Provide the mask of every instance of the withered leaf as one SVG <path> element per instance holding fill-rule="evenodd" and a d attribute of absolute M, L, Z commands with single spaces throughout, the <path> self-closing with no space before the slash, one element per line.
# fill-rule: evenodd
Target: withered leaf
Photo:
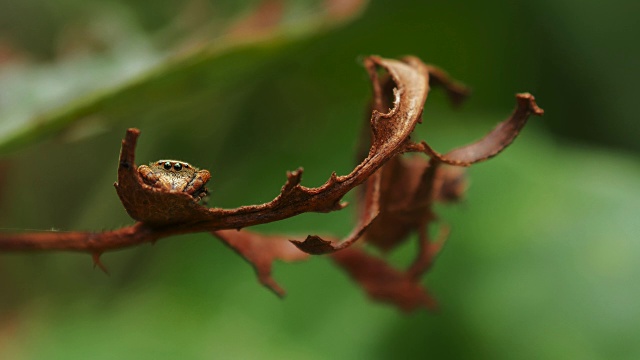
<path fill-rule="evenodd" d="M 440 68 L 432 65 L 426 65 L 429 76 L 429 83 L 431 87 L 440 87 L 444 88 L 452 104 L 456 107 L 461 105 L 468 97 L 471 93 L 471 90 L 465 85 L 453 79 L 447 72 Z M 405 62 L 408 59 L 415 62 L 421 62 L 421 60 L 415 57 L 406 57 Z"/>
<path fill-rule="evenodd" d="M 420 157 L 412 157 L 407 159 L 397 156 L 388 162 L 381 170 L 382 176 L 380 203 L 380 213 L 365 232 L 366 242 L 374 245 L 384 251 L 390 250 L 404 241 L 411 232 L 416 230 L 419 225 L 425 223 L 434 217 L 431 211 L 431 190 L 433 178 L 433 167 L 428 173 L 429 163 Z"/>
<path fill-rule="evenodd" d="M 402 144 L 407 141 L 416 124 L 420 121 L 424 102 L 427 96 L 429 76 L 426 65 L 410 57 L 408 62 L 389 61 L 374 57 L 365 60 L 365 65 L 369 73 L 374 92 L 374 108 L 370 123 L 371 144 L 368 155 L 356 168 L 354 172 L 361 168 L 364 170 L 372 164 L 374 159 L 381 157 L 387 161 L 403 150 Z M 365 185 L 365 194 L 363 204 L 358 223 L 349 236 L 340 243 L 333 243 L 316 236 L 309 236 L 303 241 L 292 241 L 300 249 L 312 254 L 322 254 L 344 249 L 354 243 L 364 232 L 374 219 L 378 216 L 379 211 L 381 174 L 379 171 L 368 179 Z M 377 68 L 381 66 L 390 74 L 388 80 L 392 81 L 395 86 L 393 90 L 393 108 L 386 112 L 382 109 L 391 101 L 384 101 L 384 83 L 388 82 L 379 78 Z M 375 170 L 381 166 L 376 164 Z"/>
<path fill-rule="evenodd" d="M 332 259 L 344 270 L 348 273 L 353 280 L 361 286 L 372 300 L 389 303 L 406 312 L 410 312 L 419 308 L 425 308 L 429 310 L 436 309 L 437 303 L 420 283 L 422 275 L 431 268 L 435 259 L 440 252 L 449 234 L 448 226 L 443 227 L 436 241 L 431 242 L 426 228 L 426 224 L 422 224 L 419 228 L 419 250 L 412 264 L 405 270 L 396 269 L 383 259 L 371 255 L 359 248 L 350 248 L 331 254 Z"/>
<path fill-rule="evenodd" d="M 215 208 L 207 208 L 196 203 L 187 194 L 150 187 L 141 180 L 136 170 L 134 154 L 135 146 L 139 133 L 138 129 L 129 129 L 122 145 L 116 190 L 127 211 L 132 218 L 154 227 L 164 227 L 170 225 L 209 230 L 240 228 L 273 221 L 310 211 L 323 212 L 338 210 L 344 206 L 339 202 L 347 192 L 368 179 L 388 160 L 404 149 L 404 145 L 419 120 L 428 89 L 427 81 L 428 75 L 425 65 L 411 66 L 400 61 L 371 57 L 365 61 L 372 79 L 377 77 L 376 67 L 384 68 L 396 84 L 394 108 L 385 113 L 374 111 L 370 121 L 373 135 L 369 154 L 350 174 L 343 176 L 332 175 L 325 184 L 317 188 L 308 188 L 300 185 L 302 168 L 287 174 L 288 178 L 279 195 L 271 202 L 259 205 L 246 206 L 230 210 Z M 362 224 L 363 229 L 354 231 L 356 235 L 362 232 L 367 222 Z M 376 213 L 371 211 L 371 216 L 365 218 L 373 219 Z"/>
<path fill-rule="evenodd" d="M 460 167 L 446 166 L 441 166 L 437 168 L 434 178 L 433 200 L 442 203 L 456 202 L 463 198 L 463 196 L 468 186 L 468 183 L 465 169 Z"/>
<path fill-rule="evenodd" d="M 434 310 L 438 306 L 435 300 L 412 274 L 395 269 L 381 259 L 368 254 L 359 248 L 348 248 L 330 255 L 333 261 L 349 274 L 351 278 L 361 286 L 372 300 L 391 304 L 406 312 L 410 312 L 420 308 Z"/>
<path fill-rule="evenodd" d="M 408 276 L 418 279 L 431 268 L 436 258 L 440 253 L 447 239 L 448 239 L 450 230 L 448 226 L 442 226 L 436 241 L 431 241 L 427 227 L 427 223 L 419 225 L 418 230 L 418 240 L 419 250 L 413 262 L 406 272 Z"/>
<path fill-rule="evenodd" d="M 528 93 L 522 93 L 516 95 L 517 104 L 516 108 L 508 119 L 500 123 L 489 133 L 484 137 L 475 143 L 458 148 L 451 151 L 445 155 L 440 154 L 430 147 L 426 142 L 410 145 L 410 147 L 415 146 L 412 151 L 423 151 L 429 156 L 449 165 L 462 166 L 469 166 L 478 162 L 484 161 L 498 154 L 513 142 L 526 123 L 530 115 L 542 116 L 545 112 L 536 104 L 534 96 Z"/>
<path fill-rule="evenodd" d="M 310 235 L 303 241 L 292 240 L 291 242 L 301 250 L 310 254 L 319 255 L 334 252 L 348 247 L 358 240 L 378 215 L 380 211 L 379 208 L 380 187 L 381 173 L 378 171 L 368 179 L 365 186 L 366 192 L 363 202 L 363 209 L 360 214 L 360 219 L 350 234 L 343 241 L 336 243 L 329 240 L 325 240 L 316 235 Z"/>
<path fill-rule="evenodd" d="M 373 86 L 372 115 L 364 132 L 369 141 L 362 141 L 359 164 L 347 175 L 339 176 L 333 173 L 321 187 L 311 188 L 301 186 L 302 168 L 287 173 L 287 179 L 278 196 L 268 203 L 230 209 L 208 208 L 199 204 L 187 193 L 152 188 L 141 180 L 135 164 L 135 147 L 140 130 L 129 129 L 122 143 L 116 190 L 127 212 L 137 223 L 114 231 L 19 234 L 0 234 L 0 250 L 71 250 L 92 253 L 95 265 L 103 267 L 98 258 L 102 252 L 155 241 L 172 235 L 207 231 L 219 238 L 254 266 L 259 281 L 281 297 L 285 291 L 270 277 L 273 260 L 295 261 L 304 260 L 310 254 L 330 253 L 333 260 L 364 288 L 373 300 L 390 303 L 407 312 L 421 307 L 433 309 L 437 304 L 420 283 L 420 279 L 432 265 L 448 234 L 446 226 L 437 241 L 430 242 L 428 229 L 436 218 L 432 208 L 435 201 L 450 202 L 462 198 L 466 185 L 464 167 L 496 155 L 512 142 L 526 123 L 529 116 L 543 113 L 530 94 L 517 94 L 517 107 L 511 116 L 479 141 L 442 155 L 431 148 L 426 142 L 414 143 L 409 137 L 420 120 L 430 85 L 442 85 L 455 105 L 469 94 L 466 88 L 448 77 L 444 71 L 423 63 L 415 57 L 407 57 L 400 61 L 371 56 L 364 61 Z M 303 241 L 292 241 L 297 248 L 283 236 L 267 236 L 245 231 L 229 230 L 280 220 L 306 212 L 327 212 L 343 209 L 341 199 L 348 192 L 363 183 L 363 190 L 359 202 L 359 220 L 351 233 L 342 242 L 310 235 Z M 418 251 L 412 264 L 405 270 L 396 269 L 382 259 L 350 247 L 360 237 L 386 252 L 408 239 L 409 233 L 418 232 Z M 430 158 L 402 156 L 409 152 L 423 152 Z M 380 69 L 386 71 L 385 75 L 378 74 Z"/>
<path fill-rule="evenodd" d="M 114 185 L 121 201 L 130 216 L 139 221 L 152 225 L 166 225 L 190 222 L 202 216 L 206 209 L 193 200 L 192 196 L 180 191 L 169 191 L 147 185 L 138 174 L 135 162 L 135 148 L 140 131 L 136 129 L 129 129 L 122 143 L 118 171 L 118 180 Z"/>
<path fill-rule="evenodd" d="M 415 156 L 407 158 L 396 156 L 381 169 L 383 175 L 380 200 L 380 213 L 367 229 L 364 236 L 367 243 L 374 245 L 385 252 L 391 250 L 405 241 L 411 233 L 428 225 L 437 218 L 433 210 L 433 202 L 455 202 L 462 198 L 467 186 L 464 168 L 447 166 L 438 166 L 437 162 L 431 161 Z"/>
<path fill-rule="evenodd" d="M 285 290 L 271 277 L 272 263 L 276 260 L 281 260 L 289 262 L 305 260 L 309 255 L 299 250 L 289 242 L 287 237 L 281 236 L 270 236 L 244 230 L 240 231 L 232 230 L 219 230 L 211 233 L 241 256 L 254 267 L 257 276 L 260 282 L 276 294 L 282 298 L 285 294 Z"/>
<path fill-rule="evenodd" d="M 383 250 L 388 251 L 405 240 L 409 234 L 422 224 L 426 224 L 434 218 L 431 208 L 433 195 L 439 199 L 442 191 L 452 192 L 446 195 L 454 198 L 462 195 L 455 193 L 464 190 L 464 183 L 462 175 L 456 178 L 435 176 L 437 170 L 439 175 L 450 173 L 436 168 L 436 164 L 430 164 L 426 159 L 415 156 L 407 159 L 398 154 L 392 158 L 379 170 L 382 174 L 380 189 L 380 215 L 375 219 L 366 232 L 366 240 Z M 432 65 L 425 65 L 417 57 L 406 57 L 402 60 L 416 68 L 420 68 L 423 74 L 426 68 L 427 76 L 422 81 L 428 81 L 430 86 L 439 86 L 444 87 L 454 105 L 459 105 L 468 96 L 469 91 L 467 87 L 450 78 L 446 72 Z M 393 100 L 391 95 L 395 84 L 389 77 L 377 78 L 370 67 L 373 89 L 372 109 L 382 112 Z M 360 211 L 365 212 L 367 204 L 360 201 Z M 364 136 L 370 132 L 363 131 Z M 458 186 L 449 186 L 453 184 Z"/>
<path fill-rule="evenodd" d="M 365 235 L 366 241 L 378 247 L 384 251 L 388 251 L 403 242 L 411 232 L 435 219 L 432 209 L 433 201 L 449 202 L 459 200 L 467 186 L 463 170 L 447 167 L 441 167 L 440 163 L 458 166 L 468 166 L 496 155 L 503 150 L 513 141 L 527 121 L 531 114 L 540 115 L 544 112 L 539 108 L 530 94 L 517 94 L 518 105 L 511 116 L 478 142 L 452 151 L 444 156 L 436 152 L 425 142 L 407 145 L 407 151 L 423 151 L 431 157 L 431 161 L 413 157 L 408 159 L 397 156 L 393 158 L 382 167 L 383 178 L 381 188 L 380 214 L 370 226 Z M 452 81 L 442 78 L 437 80 L 444 85 Z"/>

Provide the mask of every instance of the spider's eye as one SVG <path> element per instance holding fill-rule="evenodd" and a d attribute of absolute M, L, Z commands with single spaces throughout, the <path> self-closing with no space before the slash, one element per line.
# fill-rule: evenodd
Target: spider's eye
<path fill-rule="evenodd" d="M 166 162 L 164 163 L 164 167 L 166 170 L 170 170 L 172 167 L 172 166 L 171 162 Z"/>
<path fill-rule="evenodd" d="M 182 165 L 180 163 L 176 163 L 174 164 L 174 168 L 176 171 L 180 171 L 182 169 Z"/>

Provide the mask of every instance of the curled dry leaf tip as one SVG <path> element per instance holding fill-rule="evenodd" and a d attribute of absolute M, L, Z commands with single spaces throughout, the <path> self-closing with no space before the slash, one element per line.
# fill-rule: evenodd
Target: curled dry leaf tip
<path fill-rule="evenodd" d="M 467 167 L 473 164 L 487 160 L 495 156 L 501 152 L 513 142 L 528 120 L 531 115 L 542 116 L 545 112 L 536 104 L 534 96 L 528 93 L 516 94 L 516 108 L 508 119 L 500 123 L 490 132 L 481 139 L 474 143 L 455 149 L 444 155 L 439 153 L 433 149 L 424 141 L 419 144 L 411 144 L 407 147 L 412 151 L 421 151 L 427 154 L 431 158 L 443 163 L 450 165 Z"/>

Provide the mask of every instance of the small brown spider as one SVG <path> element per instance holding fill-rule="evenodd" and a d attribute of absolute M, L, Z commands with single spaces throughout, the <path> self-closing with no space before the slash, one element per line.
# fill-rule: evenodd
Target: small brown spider
<path fill-rule="evenodd" d="M 212 176 L 208 170 L 200 170 L 185 162 L 174 160 L 160 160 L 155 162 L 151 162 L 149 166 L 143 165 L 139 166 L 137 170 L 145 183 L 156 188 L 167 190 L 174 190 L 184 192 L 192 196 L 197 203 L 209 194 L 208 190 L 205 186 Z"/>

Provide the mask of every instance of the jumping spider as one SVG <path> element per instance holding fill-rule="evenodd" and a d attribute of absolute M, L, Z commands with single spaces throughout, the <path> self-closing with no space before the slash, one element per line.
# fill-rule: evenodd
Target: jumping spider
<path fill-rule="evenodd" d="M 192 196 L 196 202 L 199 202 L 207 196 L 209 192 L 205 186 L 212 176 L 208 170 L 200 170 L 185 162 L 174 160 L 160 160 L 155 162 L 151 162 L 149 166 L 143 165 L 139 166 L 137 170 L 144 182 L 149 185 L 164 190 L 174 190 L 184 192 Z"/>

